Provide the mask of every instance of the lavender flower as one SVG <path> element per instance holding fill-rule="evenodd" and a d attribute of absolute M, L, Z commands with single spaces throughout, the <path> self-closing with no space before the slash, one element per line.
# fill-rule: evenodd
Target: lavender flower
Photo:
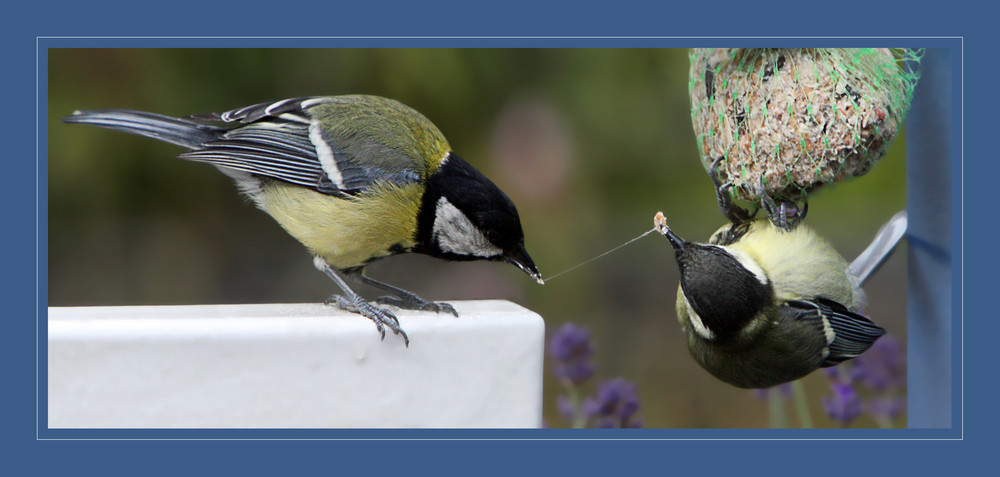
<path fill-rule="evenodd" d="M 891 423 L 893 419 L 901 415 L 905 407 L 903 398 L 899 396 L 880 396 L 871 399 L 866 402 L 867 411 L 880 423 L 887 427 Z"/>
<path fill-rule="evenodd" d="M 858 379 L 863 382 L 874 391 L 879 392 L 902 385 L 905 379 L 904 372 L 905 364 L 901 344 L 894 336 L 886 335 L 873 344 L 867 352 L 854 360 L 854 367 L 852 371 L 852 377 Z"/>
<path fill-rule="evenodd" d="M 595 373 L 594 367 L 589 361 L 593 353 L 589 340 L 590 336 L 589 331 L 572 323 L 566 323 L 553 334 L 549 344 L 549 355 L 555 359 L 554 373 L 559 379 L 568 381 L 574 385 L 580 385 Z"/>
<path fill-rule="evenodd" d="M 839 381 L 831 381 L 830 386 L 833 392 L 833 396 L 822 396 L 822 402 L 824 409 L 828 416 L 844 425 L 848 424 L 862 413 L 862 407 L 860 398 L 851 384 Z"/>
<path fill-rule="evenodd" d="M 636 386 L 623 378 L 619 377 L 608 381 L 603 381 L 599 385 L 596 399 L 592 397 L 588 398 L 584 401 L 583 409 L 587 417 L 595 420 L 595 426 L 599 428 L 628 428 L 641 427 L 641 421 L 634 418 L 640 406 L 636 391 Z"/>
<path fill-rule="evenodd" d="M 568 394 L 558 396 L 556 403 L 560 414 L 575 428 L 585 427 L 592 419 L 596 427 L 641 427 L 642 422 L 635 416 L 639 408 L 639 403 L 634 385 L 621 377 L 599 383 L 596 397 L 582 398 L 580 386 L 595 373 L 595 369 L 590 360 L 593 354 L 588 330 L 572 323 L 566 323 L 555 331 L 549 343 L 549 354 L 554 360 L 553 373 L 560 379 Z"/>
<path fill-rule="evenodd" d="M 900 341 L 894 336 L 884 335 L 863 355 L 839 366 L 823 368 L 821 372 L 828 377 L 832 395 L 822 396 L 823 409 L 830 418 L 845 426 L 866 412 L 882 427 L 892 427 L 894 419 L 905 412 L 904 399 L 901 395 L 901 390 L 905 385 L 905 359 Z M 793 396 L 802 427 L 811 427 L 807 403 L 802 386 L 799 382 L 791 382 L 767 389 L 754 390 L 754 395 L 770 403 L 771 427 L 783 427 L 787 424 L 784 411 L 784 402 Z"/>
<path fill-rule="evenodd" d="M 563 418 L 570 422 L 575 422 L 577 413 L 576 408 L 573 402 L 568 396 L 561 395 L 557 397 L 557 407 Z"/>

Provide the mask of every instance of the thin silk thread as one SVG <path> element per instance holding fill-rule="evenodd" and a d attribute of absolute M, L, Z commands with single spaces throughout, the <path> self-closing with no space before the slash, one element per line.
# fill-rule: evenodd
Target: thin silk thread
<path fill-rule="evenodd" d="M 553 275 L 545 278 L 546 283 L 559 276 L 603 257 L 631 244 L 657 230 L 654 228 L 618 246 L 599 255 L 567 269 Z"/>

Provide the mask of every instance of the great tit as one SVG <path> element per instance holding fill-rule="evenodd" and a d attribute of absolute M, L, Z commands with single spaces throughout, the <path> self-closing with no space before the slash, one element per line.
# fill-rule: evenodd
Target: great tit
<path fill-rule="evenodd" d="M 800 378 L 821 367 L 833 366 L 864 353 L 886 331 L 861 314 L 865 299 L 860 286 L 861 278 L 849 275 L 847 262 L 829 244 L 806 225 L 800 224 L 790 230 L 782 229 L 766 219 L 727 224 L 715 232 L 706 244 L 691 242 L 680 237 L 669 228 L 661 212 L 654 219 L 655 228 L 668 239 L 674 250 L 681 277 L 676 302 L 678 319 L 686 335 L 690 353 L 701 366 L 721 380 L 741 388 L 766 388 Z"/>
<path fill-rule="evenodd" d="M 73 112 L 64 122 L 90 124 L 149 137 L 188 148 L 179 158 L 212 164 L 235 181 L 239 190 L 314 254 L 314 265 L 333 280 L 344 293 L 331 296 L 325 301 L 372 319 L 384 340 L 386 326 L 409 342 L 394 313 L 374 305 L 353 291 L 344 280 L 345 274 L 391 294 L 373 301 L 402 308 L 458 314 L 451 305 L 426 301 L 409 292 L 367 277 L 363 268 L 377 259 L 410 251 L 448 260 L 488 260 L 512 263 L 540 283 L 544 281 L 525 248 L 522 228 L 515 205 L 494 183 L 453 152 L 443 133 L 422 114 L 395 100 L 365 95 L 306 97 L 257 104 L 225 112 L 177 118 L 146 112 L 116 109 Z"/>

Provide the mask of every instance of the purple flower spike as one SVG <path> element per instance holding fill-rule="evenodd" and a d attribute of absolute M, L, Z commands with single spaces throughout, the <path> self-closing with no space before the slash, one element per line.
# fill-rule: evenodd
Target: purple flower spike
<path fill-rule="evenodd" d="M 560 379 L 567 380 L 578 386 L 594 374 L 594 366 L 588 361 L 594 353 L 589 341 L 590 335 L 589 331 L 572 323 L 566 323 L 554 333 L 549 343 L 549 353 L 555 360 L 554 373 Z"/>
<path fill-rule="evenodd" d="M 600 429 L 615 428 L 617 427 L 617 423 L 615 419 L 606 417 L 604 418 L 599 418 L 595 423 L 594 427 Z"/>
<path fill-rule="evenodd" d="M 868 412 L 876 419 L 890 421 L 902 414 L 905 405 L 902 397 L 898 396 L 885 396 L 871 399 L 867 403 Z"/>
<path fill-rule="evenodd" d="M 875 391 L 882 391 L 889 388 L 902 385 L 905 378 L 905 359 L 901 344 L 897 338 L 891 335 L 885 335 L 873 344 L 871 348 L 864 354 L 858 357 L 854 361 L 853 377 L 862 381 L 870 388 Z"/>
<path fill-rule="evenodd" d="M 576 413 L 574 406 L 570 399 L 566 396 L 557 396 L 557 406 L 559 411 L 563 418 L 570 422 L 574 421 Z"/>
<path fill-rule="evenodd" d="M 832 419 L 845 425 L 849 423 L 860 415 L 862 411 L 861 400 L 851 385 L 837 381 L 833 381 L 829 384 L 834 395 L 830 396 L 823 396 L 822 403 L 825 411 Z"/>
<path fill-rule="evenodd" d="M 839 380 L 841 375 L 840 374 L 840 368 L 835 366 L 833 367 L 822 368 L 822 372 L 831 379 L 835 380 Z"/>
<path fill-rule="evenodd" d="M 587 359 L 591 357 L 593 352 L 589 342 L 589 336 L 590 334 L 588 330 L 573 323 L 566 323 L 555 331 L 550 341 L 550 355 L 557 360 L 566 361 L 572 360 Z"/>
<path fill-rule="evenodd" d="M 636 392 L 636 386 L 625 379 L 621 377 L 599 383 L 597 399 L 589 398 L 584 402 L 584 411 L 588 417 L 593 418 L 597 427 L 637 427 L 642 423 L 632 419 L 639 409 L 640 405 Z"/>

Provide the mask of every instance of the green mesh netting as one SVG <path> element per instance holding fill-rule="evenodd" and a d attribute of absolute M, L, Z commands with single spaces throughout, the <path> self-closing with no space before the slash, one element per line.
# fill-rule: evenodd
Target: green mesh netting
<path fill-rule="evenodd" d="M 755 191 L 763 181 L 764 191 L 771 197 L 799 200 L 820 186 L 866 173 L 883 157 L 902 123 L 909 106 L 918 76 L 916 67 L 924 51 L 903 49 L 753 49 L 691 49 L 689 89 L 693 124 L 702 161 L 707 170 L 716 158 L 724 157 L 718 169 L 722 182 L 733 182 L 735 198 L 756 200 Z"/>

